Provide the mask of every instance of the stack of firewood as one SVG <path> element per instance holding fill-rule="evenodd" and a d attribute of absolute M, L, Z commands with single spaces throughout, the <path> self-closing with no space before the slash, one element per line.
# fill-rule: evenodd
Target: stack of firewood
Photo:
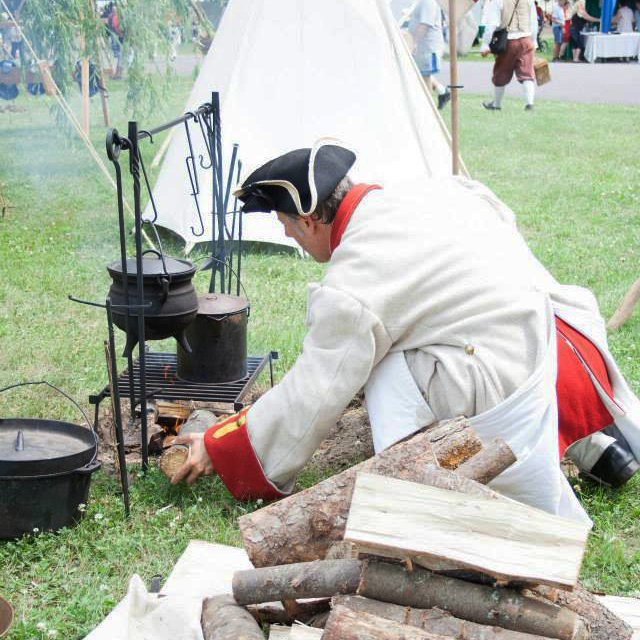
<path fill-rule="evenodd" d="M 235 572 L 232 595 L 207 599 L 203 605 L 202 627 L 205 640 L 263 640 L 266 628 L 271 639 L 378 640 L 529 640 L 630 640 L 632 629 L 576 583 L 589 526 L 559 518 L 505 498 L 484 485 L 516 461 L 511 451 L 499 438 L 484 449 L 468 422 L 457 419 L 432 428 L 308 489 L 240 518 L 240 527 L 246 551 L 256 569 Z"/>

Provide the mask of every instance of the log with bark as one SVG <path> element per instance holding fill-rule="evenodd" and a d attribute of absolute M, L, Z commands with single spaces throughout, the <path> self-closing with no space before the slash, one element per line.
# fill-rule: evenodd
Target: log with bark
<path fill-rule="evenodd" d="M 444 456 L 455 455 L 455 460 L 462 461 L 462 450 L 469 458 L 479 450 L 480 444 L 476 434 L 465 420 L 456 420 L 417 435 L 386 450 L 366 461 L 309 488 L 238 519 L 245 549 L 255 567 L 259 567 L 308 561 L 324 558 L 328 550 L 335 542 L 342 540 L 356 476 L 363 471 L 394 477 L 477 495 L 497 498 L 498 494 L 472 481 L 437 467 L 431 440 L 435 440 L 435 450 Z M 453 460 L 442 457 L 441 463 Z"/>
<path fill-rule="evenodd" d="M 338 606 L 331 612 L 322 636 L 323 640 L 451 640 L 446 636 L 439 635 L 370 614 L 361 612 L 357 613 L 346 607 Z"/>
<path fill-rule="evenodd" d="M 360 581 L 361 562 L 357 560 L 318 560 L 313 562 L 291 564 L 235 572 L 232 583 L 233 595 L 237 603 L 242 605 L 303 598 L 317 598 L 330 597 L 338 594 L 355 593 Z"/>
<path fill-rule="evenodd" d="M 504 440 L 500 437 L 496 437 L 479 452 L 463 463 L 456 469 L 456 473 L 470 479 L 472 479 L 482 484 L 487 484 L 505 470 L 517 461 L 516 456 Z"/>
<path fill-rule="evenodd" d="M 169 479 L 178 471 L 187 460 L 189 453 L 189 448 L 184 445 L 177 444 L 170 447 L 162 453 L 159 463 L 159 467 L 162 473 Z M 204 409 L 199 409 L 192 412 L 188 419 L 180 428 L 180 435 L 198 434 L 205 433 L 210 427 L 216 423 L 217 419 L 214 413 Z"/>
<path fill-rule="evenodd" d="M 232 596 L 228 595 L 222 595 L 211 598 L 205 599 L 202 610 L 201 623 L 204 640 L 264 640 L 264 636 L 259 626 L 249 612 L 243 607 L 236 604 Z"/>
<path fill-rule="evenodd" d="M 320 598 L 302 601 L 294 600 L 283 600 L 282 604 L 285 611 L 288 615 L 292 623 L 295 622 L 307 623 L 310 619 L 315 618 L 317 615 L 328 611 L 330 607 L 330 597 L 325 598 Z"/>
<path fill-rule="evenodd" d="M 445 611 L 436 608 L 428 609 L 419 609 L 373 600 L 359 596 L 347 595 L 342 595 L 332 598 L 332 608 L 343 606 L 357 613 L 368 613 L 398 623 L 418 628 L 433 633 L 449 637 L 455 640 L 548 640 L 544 637 L 501 628 L 493 626 L 482 625 L 457 618 Z"/>
<path fill-rule="evenodd" d="M 556 599 L 558 605 L 565 607 L 583 618 L 589 628 L 589 640 L 629 640 L 633 635 L 632 627 L 609 610 L 597 597 L 578 585 L 573 592 L 558 592 Z"/>
<path fill-rule="evenodd" d="M 501 588 L 494 588 L 439 575 L 416 567 L 410 573 L 401 565 L 372 561 L 364 561 L 361 581 L 357 593 L 362 596 L 399 605 L 425 609 L 436 607 L 446 610 L 456 617 L 480 624 L 497 626 L 507 629 L 564 640 L 587 640 L 588 636 L 585 624 L 574 612 L 541 600 L 525 597 L 513 590 Z"/>

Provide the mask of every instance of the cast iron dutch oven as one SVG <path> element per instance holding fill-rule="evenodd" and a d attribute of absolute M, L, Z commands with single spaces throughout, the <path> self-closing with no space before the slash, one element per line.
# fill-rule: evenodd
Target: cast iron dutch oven
<path fill-rule="evenodd" d="M 10 539 L 35 532 L 54 531 L 77 522 L 83 513 L 78 508 L 81 503 L 86 505 L 90 486 L 91 474 L 100 468 L 100 463 L 96 461 L 98 440 L 93 428 L 54 420 L 10 418 L 0 420 L 0 539 Z M 44 384 L 60 392 L 78 407 L 89 425 L 86 414 L 68 395 L 46 382 L 25 382 L 7 387 L 0 392 L 19 386 Z"/>
<path fill-rule="evenodd" d="M 170 258 L 154 250 L 147 250 L 145 254 L 150 252 L 156 254 L 157 258 L 142 258 L 144 304 L 151 304 L 144 308 L 144 320 L 145 340 L 159 340 L 173 336 L 186 351 L 192 351 L 184 334 L 185 329 L 196 317 L 198 310 L 198 300 L 192 280 L 197 267 L 189 261 Z M 126 304 L 125 288 L 121 261 L 113 261 L 107 268 L 113 280 L 109 295 L 114 306 Z M 135 259 L 129 259 L 126 264 L 127 272 L 127 288 L 130 306 L 138 302 L 137 283 L 137 269 Z M 137 318 L 138 312 L 137 308 L 131 308 L 129 312 L 130 321 L 126 347 L 123 356 L 127 356 L 138 342 Z M 126 331 L 126 315 L 124 311 L 113 309 L 113 321 L 121 330 Z"/>

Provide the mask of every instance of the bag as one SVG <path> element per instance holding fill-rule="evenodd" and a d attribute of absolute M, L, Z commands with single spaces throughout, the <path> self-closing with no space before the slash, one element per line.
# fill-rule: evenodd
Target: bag
<path fill-rule="evenodd" d="M 507 28 L 499 28 L 494 30 L 492 37 L 489 44 L 489 48 L 491 53 L 498 54 L 506 51 L 507 45 L 508 36 L 508 32 Z"/>
<path fill-rule="evenodd" d="M 547 83 L 551 81 L 550 75 L 550 71 L 548 62 L 544 59 L 540 58 L 534 58 L 534 71 L 537 85 L 540 86 Z"/>
<path fill-rule="evenodd" d="M 517 0 L 510 20 L 506 27 L 502 27 L 495 29 L 489 44 L 489 49 L 491 53 L 498 54 L 505 52 L 507 48 L 508 34 L 508 28 L 512 22 L 520 0 Z"/>

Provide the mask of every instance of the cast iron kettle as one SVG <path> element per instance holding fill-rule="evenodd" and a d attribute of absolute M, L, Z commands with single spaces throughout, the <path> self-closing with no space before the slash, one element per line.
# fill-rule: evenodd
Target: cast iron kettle
<path fill-rule="evenodd" d="M 192 352 L 184 333 L 185 329 L 195 318 L 198 312 L 198 300 L 192 280 L 197 268 L 192 262 L 167 257 L 154 249 L 143 252 L 142 266 L 143 274 L 144 318 L 145 340 L 159 340 L 173 336 L 184 350 Z M 125 286 L 121 260 L 115 261 L 108 265 L 107 269 L 113 281 L 108 293 L 113 305 L 125 305 L 127 288 L 129 305 L 136 305 L 138 301 L 137 284 L 137 269 L 135 259 L 128 259 L 126 263 L 127 275 Z M 130 308 L 129 313 L 129 331 L 124 356 L 128 356 L 139 341 L 137 323 L 138 308 Z M 114 309 L 113 314 L 114 323 L 122 330 L 126 332 L 126 310 Z M 155 258 L 143 257 L 149 253 L 156 254 Z"/>
<path fill-rule="evenodd" d="M 11 539 L 36 532 L 55 531 L 63 527 L 72 525 L 80 519 L 82 512 L 78 508 L 81 503 L 87 505 L 91 476 L 101 465 L 97 462 L 98 438 L 82 408 L 67 394 L 45 381 L 20 383 L 0 390 L 0 392 L 26 385 L 44 384 L 64 395 L 80 410 L 89 428 L 70 423 L 52 420 L 16 418 L 0 419 L 0 539 Z"/>

